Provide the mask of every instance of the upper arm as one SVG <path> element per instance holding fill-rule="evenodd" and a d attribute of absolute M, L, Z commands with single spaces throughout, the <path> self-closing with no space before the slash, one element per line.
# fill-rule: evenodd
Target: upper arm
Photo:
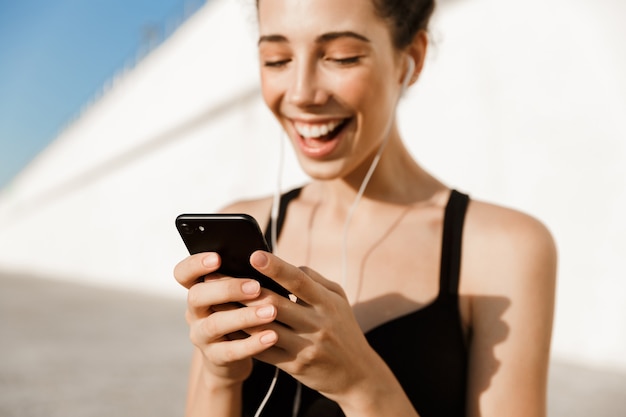
<path fill-rule="evenodd" d="M 553 317 L 556 271 L 556 250 L 553 239 L 547 229 L 535 219 L 517 212 L 478 203 L 473 216 L 471 207 L 468 212 L 467 239 L 463 247 L 467 248 L 463 278 L 467 283 L 465 290 L 471 301 L 471 331 L 468 385 L 468 407 L 470 416 L 544 416 L 546 411 L 547 378 Z"/>

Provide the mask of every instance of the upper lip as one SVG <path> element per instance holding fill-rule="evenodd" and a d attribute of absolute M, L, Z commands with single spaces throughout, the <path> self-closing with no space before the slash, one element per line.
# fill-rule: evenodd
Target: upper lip
<path fill-rule="evenodd" d="M 311 116 L 287 117 L 288 119 L 294 123 L 310 124 L 312 125 L 319 124 L 323 124 L 333 122 L 339 122 L 339 123 L 351 117 L 349 116 Z"/>

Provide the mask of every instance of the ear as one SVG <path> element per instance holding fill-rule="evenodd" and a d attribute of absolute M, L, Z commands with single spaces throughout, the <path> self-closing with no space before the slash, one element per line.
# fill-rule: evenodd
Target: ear
<path fill-rule="evenodd" d="M 408 55 L 413 59 L 415 66 L 413 69 L 413 73 L 410 77 L 408 85 L 411 85 L 416 82 L 423 68 L 426 56 L 428 45 L 428 36 L 425 30 L 420 30 L 414 37 L 412 42 L 405 50 Z"/>

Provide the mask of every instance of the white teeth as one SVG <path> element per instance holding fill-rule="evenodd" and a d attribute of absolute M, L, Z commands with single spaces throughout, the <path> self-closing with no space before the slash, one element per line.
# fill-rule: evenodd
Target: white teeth
<path fill-rule="evenodd" d="M 294 123 L 295 129 L 302 137 L 307 138 L 317 138 L 325 136 L 337 128 L 343 121 L 334 121 L 324 124 L 307 124 L 299 122 Z"/>

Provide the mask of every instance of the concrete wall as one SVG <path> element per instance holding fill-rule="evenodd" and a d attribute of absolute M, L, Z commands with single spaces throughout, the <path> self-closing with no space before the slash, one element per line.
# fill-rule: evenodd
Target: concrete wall
<path fill-rule="evenodd" d="M 414 156 L 448 184 L 479 198 L 518 208 L 542 219 L 553 231 L 561 253 L 553 352 L 556 357 L 596 366 L 626 368 L 626 267 L 623 260 L 626 249 L 626 96 L 626 57 L 621 42 L 626 36 L 618 17 L 626 15 L 626 3 L 616 0 L 530 0 L 523 2 L 500 0 L 442 1 L 433 23 L 433 46 L 423 76 L 400 105 L 401 129 Z M 185 292 L 174 283 L 170 270 L 186 254 L 173 226 L 175 216 L 181 212 L 212 211 L 234 199 L 272 193 L 277 180 L 279 129 L 261 102 L 258 86 L 253 5 L 250 1 L 214 0 L 204 7 L 134 69 L 116 79 L 111 90 L 95 103 L 0 194 L 0 270 L 182 296 Z M 282 183 L 285 189 L 306 180 L 288 150 Z"/>

